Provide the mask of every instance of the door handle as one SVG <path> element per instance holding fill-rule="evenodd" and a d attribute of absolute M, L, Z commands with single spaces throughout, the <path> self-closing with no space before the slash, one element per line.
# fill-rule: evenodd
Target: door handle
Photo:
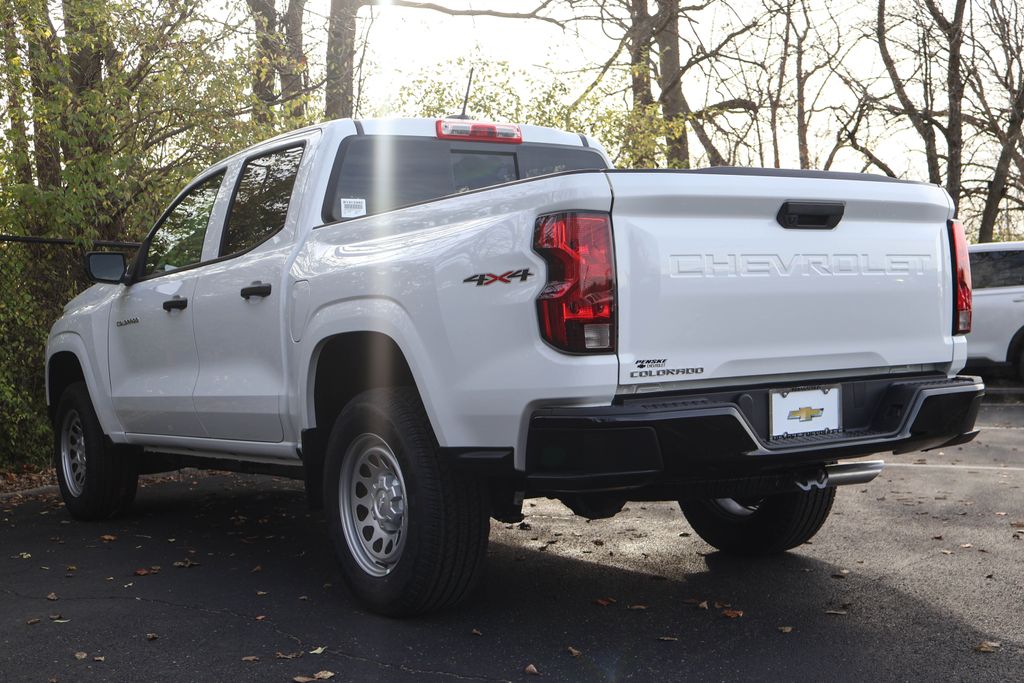
<path fill-rule="evenodd" d="M 247 300 L 253 297 L 262 298 L 268 297 L 272 293 L 272 288 L 271 284 L 255 281 L 250 286 L 244 287 L 240 290 L 241 297 Z"/>
<path fill-rule="evenodd" d="M 163 302 L 162 306 L 165 311 L 170 312 L 173 310 L 184 310 L 188 305 L 188 299 L 182 297 L 176 296 L 173 298 Z"/>

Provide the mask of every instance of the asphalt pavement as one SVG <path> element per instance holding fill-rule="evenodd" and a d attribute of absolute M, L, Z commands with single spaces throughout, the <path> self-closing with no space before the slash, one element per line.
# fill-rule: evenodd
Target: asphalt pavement
<path fill-rule="evenodd" d="M 870 485 L 841 488 L 830 520 L 812 542 L 780 557 L 753 560 L 724 557 L 693 535 L 674 503 L 634 503 L 612 520 L 586 522 L 555 501 L 530 501 L 524 526 L 493 523 L 486 584 L 470 605 L 455 611 L 400 622 L 368 614 L 354 603 L 340 579 L 327 541 L 322 515 L 307 512 L 300 483 L 267 477 L 185 472 L 146 481 L 131 517 L 103 523 L 74 523 L 52 491 L 0 500 L 0 681 L 290 680 L 332 671 L 334 681 L 449 681 L 534 680 L 529 665 L 545 680 L 944 680 L 1001 681 L 1024 679 L 1024 404 L 986 405 L 981 420 L 985 431 L 974 443 L 945 451 L 886 457 L 891 466 Z"/>

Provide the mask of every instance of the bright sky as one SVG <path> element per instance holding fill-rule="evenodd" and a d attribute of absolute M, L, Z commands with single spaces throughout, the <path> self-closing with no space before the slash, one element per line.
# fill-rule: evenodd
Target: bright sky
<path fill-rule="evenodd" d="M 375 7 L 367 60 L 372 67 L 365 94 L 373 104 L 383 105 L 396 98 L 399 85 L 435 65 L 444 66 L 461 57 L 481 58 L 507 62 L 512 66 L 526 69 L 540 65 L 557 65 L 566 69 L 579 68 L 608 58 L 611 43 L 593 27 L 580 36 L 575 28 L 564 30 L 548 22 L 486 17 L 452 17 L 438 12 L 397 7 Z M 509 0 L 505 2 L 482 0 L 449 0 L 446 4 L 452 8 L 492 9 L 510 12 L 528 12 L 535 6 L 532 0 Z M 312 15 L 328 15 L 330 0 L 314 0 L 308 5 Z M 365 26 L 371 14 L 371 7 L 361 9 L 361 28 Z M 467 74 L 454 72 L 451 77 L 454 83 L 464 84 Z"/>

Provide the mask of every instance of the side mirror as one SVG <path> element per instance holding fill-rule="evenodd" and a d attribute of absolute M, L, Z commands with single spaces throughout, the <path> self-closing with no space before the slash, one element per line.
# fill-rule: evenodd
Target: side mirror
<path fill-rule="evenodd" d="M 92 282 L 118 284 L 124 280 L 128 262 L 125 254 L 118 252 L 87 252 L 85 259 L 85 267 L 87 276 Z"/>

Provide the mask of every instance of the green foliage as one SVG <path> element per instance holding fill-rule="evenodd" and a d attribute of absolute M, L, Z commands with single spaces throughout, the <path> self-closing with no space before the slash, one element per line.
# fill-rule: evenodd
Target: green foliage
<path fill-rule="evenodd" d="M 205 15 L 206 0 L 66 0 L 56 5 L 38 0 L 8 0 L 0 9 L 4 49 L 15 54 L 7 63 L 0 89 L 0 112 L 6 137 L 0 151 L 0 233 L 82 239 L 141 239 L 164 208 L 193 175 L 216 160 L 261 139 L 308 122 L 293 116 L 294 104 L 271 107 L 257 103 L 250 87 L 256 67 L 254 50 L 240 42 L 231 17 Z M 45 460 L 50 441 L 43 391 L 44 350 L 48 331 L 64 303 L 81 288 L 81 249 L 0 244 L 0 284 L 5 292 L 0 311 L 0 465 Z M 7 106 L 20 101 L 25 121 L 19 143 L 18 113 Z M 31 183 L 20 171 L 30 161 Z M 47 165 L 45 151 L 56 161 Z M 221 16 L 224 8 L 211 7 Z"/>
<path fill-rule="evenodd" d="M 460 113 L 465 92 L 465 82 L 447 76 L 451 74 L 469 74 L 470 63 L 476 66 L 466 114 L 482 120 L 524 123 L 586 133 L 600 141 L 617 166 L 627 168 L 666 165 L 666 136 L 678 134 L 683 123 L 665 121 L 657 104 L 641 109 L 632 109 L 605 94 L 608 89 L 616 90 L 621 84 L 609 75 L 603 92 L 594 91 L 575 101 L 588 85 L 579 79 L 549 73 L 540 78 L 503 62 L 461 59 L 442 68 L 433 67 L 422 72 L 403 87 L 394 109 L 406 116 L 439 117 Z"/>

